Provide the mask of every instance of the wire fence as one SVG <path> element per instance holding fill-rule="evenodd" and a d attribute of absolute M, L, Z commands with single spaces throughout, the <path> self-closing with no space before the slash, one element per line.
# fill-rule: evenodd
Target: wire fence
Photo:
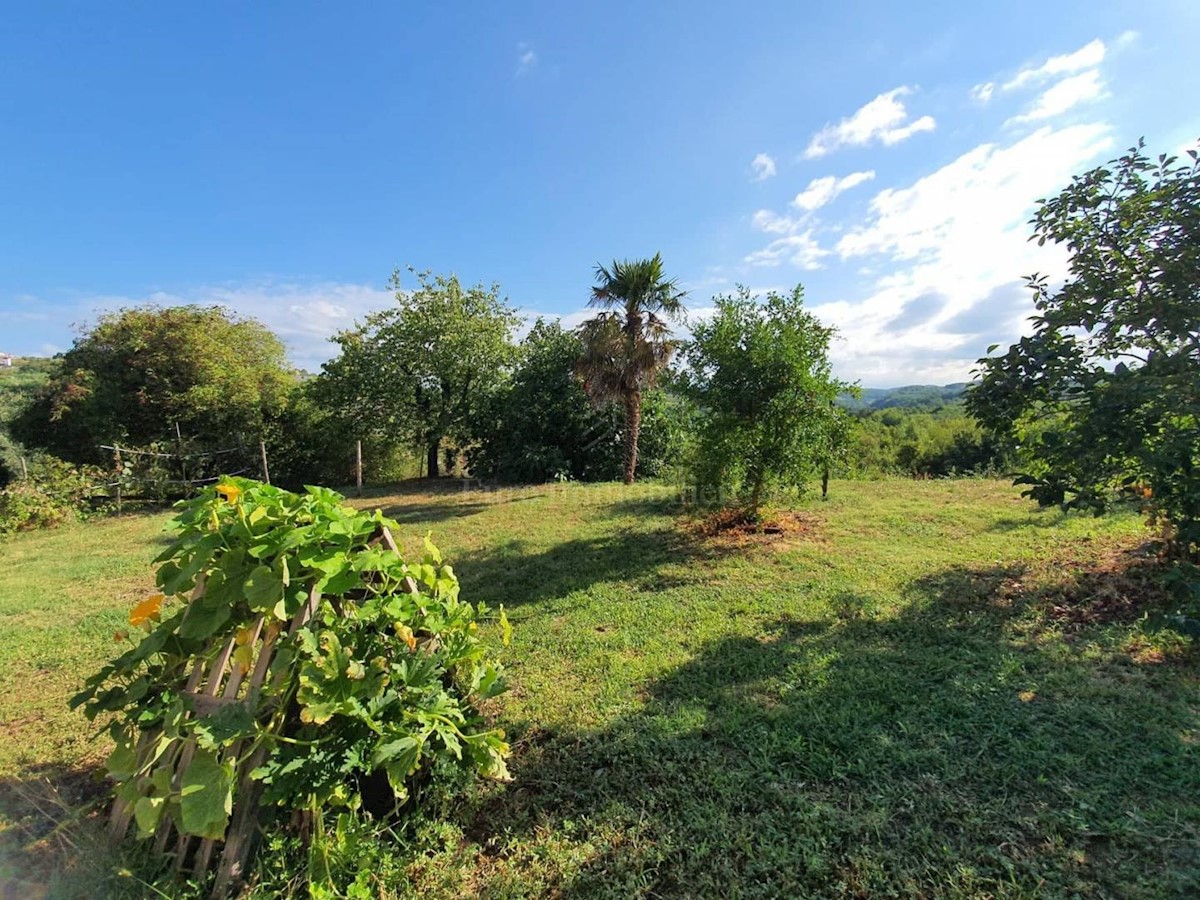
<path fill-rule="evenodd" d="M 153 445 L 149 448 L 123 446 L 117 443 L 98 445 L 99 449 L 112 454 L 114 472 L 110 478 L 92 486 L 92 500 L 96 502 L 113 501 L 119 511 L 126 502 L 135 501 L 161 502 L 188 496 L 195 488 L 213 483 L 226 476 L 251 474 L 268 480 L 265 444 L 260 441 L 257 448 L 252 449 L 244 444 L 217 449 L 194 449 L 195 439 L 185 439 L 176 427 L 178 450 L 172 452 Z M 236 467 L 232 470 L 209 464 L 234 458 Z M 255 473 L 254 460 L 261 452 L 261 469 Z"/>

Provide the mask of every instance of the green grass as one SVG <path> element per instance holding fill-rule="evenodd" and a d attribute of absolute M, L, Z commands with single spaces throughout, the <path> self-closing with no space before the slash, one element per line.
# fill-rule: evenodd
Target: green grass
<path fill-rule="evenodd" d="M 779 537 L 704 538 L 678 512 L 665 488 L 567 485 L 489 492 L 411 488 L 366 499 L 403 521 L 403 543 L 414 550 L 428 530 L 454 564 L 468 598 L 506 607 L 516 632 L 506 656 L 513 686 L 498 714 L 514 746 L 511 784 L 482 786 L 381 895 L 462 896 L 1180 896 L 1200 894 L 1200 700 L 1195 653 L 1186 642 L 1149 630 L 1139 616 L 1154 601 L 1128 552 L 1147 538 L 1132 514 L 1096 519 L 1035 510 L 999 481 L 837 482 L 828 501 L 801 504 L 804 530 Z M 37 814 L 19 802 L 41 777 L 72 786 L 71 773 L 94 766 L 106 749 L 63 704 L 81 678 L 112 652 L 112 632 L 150 584 L 149 566 L 165 517 L 147 515 L 17 538 L 0 546 L 0 771 L 13 861 L 0 879 L 63 864 L 50 842 L 17 847 L 15 822 L 37 829 Z"/>

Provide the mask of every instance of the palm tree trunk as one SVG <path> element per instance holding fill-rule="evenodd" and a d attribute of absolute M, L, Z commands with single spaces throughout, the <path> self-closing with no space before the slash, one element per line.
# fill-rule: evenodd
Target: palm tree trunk
<path fill-rule="evenodd" d="M 632 484 L 635 476 L 637 460 L 641 413 L 641 391 L 633 391 L 625 395 L 625 432 L 624 436 L 625 452 L 625 463 L 623 480 L 625 484 Z"/>

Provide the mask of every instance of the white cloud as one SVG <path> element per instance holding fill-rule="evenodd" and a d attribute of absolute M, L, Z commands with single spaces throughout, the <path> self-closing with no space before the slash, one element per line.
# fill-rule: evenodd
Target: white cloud
<path fill-rule="evenodd" d="M 786 216 L 782 216 L 770 210 L 762 209 L 755 212 L 752 218 L 752 224 L 756 229 L 767 233 L 782 234 L 788 234 L 800 225 L 800 220 Z"/>
<path fill-rule="evenodd" d="M 874 169 L 852 173 L 839 179 L 833 175 L 812 180 L 804 190 L 797 194 L 792 203 L 799 209 L 805 211 L 813 211 L 827 204 L 841 193 L 870 180 L 875 177 Z"/>
<path fill-rule="evenodd" d="M 908 113 L 904 104 L 899 98 L 912 93 L 912 88 L 901 86 L 878 96 L 858 110 L 851 116 L 834 125 L 827 125 L 814 135 L 804 153 L 805 158 L 811 159 L 823 156 L 842 146 L 861 146 L 876 142 L 889 146 L 904 140 L 919 132 L 932 131 L 936 126 L 935 120 L 927 115 L 907 124 Z"/>
<path fill-rule="evenodd" d="M 1037 84 L 1065 74 L 1069 74 L 1096 67 L 1105 59 L 1106 47 L 1102 40 L 1095 39 L 1075 52 L 1052 57 L 1039 66 L 1022 68 L 1013 78 L 1003 84 L 1002 88 L 1006 91 Z"/>
<path fill-rule="evenodd" d="M 1008 120 L 1012 124 L 1039 121 L 1055 117 L 1082 103 L 1097 100 L 1105 96 L 1104 85 L 1098 70 L 1093 69 L 1063 79 L 1041 93 L 1027 111 Z"/>
<path fill-rule="evenodd" d="M 788 235 L 772 241 L 767 247 L 746 256 L 743 261 L 750 265 L 767 266 L 776 266 L 786 261 L 803 270 L 814 270 L 822 267 L 821 260 L 830 255 L 831 251 L 821 247 L 813 235 L 813 229 L 801 233 Z"/>
<path fill-rule="evenodd" d="M 827 176 L 811 180 L 805 189 L 795 196 L 790 205 L 798 211 L 794 216 L 763 209 L 754 212 L 751 222 L 757 230 L 771 234 L 796 236 L 806 231 L 811 236 L 814 224 L 814 212 L 829 203 L 843 192 L 875 178 L 874 169 L 851 173 L 843 177 Z M 802 252 L 799 248 L 808 246 L 802 241 L 783 242 L 777 241 L 763 250 L 750 254 L 744 261 L 760 265 L 776 265 L 786 259 L 799 260 L 803 268 L 819 268 L 819 259 L 829 253 L 818 248 L 811 248 Z"/>
<path fill-rule="evenodd" d="M 525 42 L 520 42 L 517 46 L 517 64 L 516 75 L 520 75 L 524 74 L 536 66 L 538 57 L 531 45 Z"/>
<path fill-rule="evenodd" d="M 990 101 L 994 93 L 996 86 L 992 81 L 975 85 L 970 92 L 971 98 L 977 102 L 985 104 Z"/>
<path fill-rule="evenodd" d="M 763 181 L 776 175 L 776 162 L 771 156 L 765 153 L 758 153 L 752 161 L 751 166 L 754 171 L 754 176 L 753 181 Z"/>
<path fill-rule="evenodd" d="M 867 222 L 844 233 L 833 249 L 842 260 L 875 259 L 884 273 L 872 282 L 863 299 L 825 304 L 812 311 L 841 329 L 845 340 L 834 348 L 833 356 L 842 377 L 860 378 L 870 384 L 962 380 L 988 343 L 1014 339 L 1024 314 L 1032 309 L 1024 299 L 1016 304 L 1002 291 L 1022 276 L 1036 271 L 1053 278 L 1066 275 L 1066 251 L 1059 246 L 1030 243 L 1028 221 L 1037 199 L 1052 195 L 1114 142 L 1106 124 L 1085 124 L 1057 128 L 1046 126 L 1008 145 L 984 143 L 907 187 L 884 189 L 872 201 Z M 969 310 L 974 319 L 990 321 L 990 333 L 967 334 L 960 324 Z"/>
<path fill-rule="evenodd" d="M 881 190 L 871 202 L 871 215 L 866 225 L 847 232 L 838 243 L 837 252 L 844 258 L 882 252 L 897 260 L 909 260 L 930 252 L 946 262 L 969 259 L 971 267 L 992 268 L 985 263 L 995 251 L 985 243 L 974 247 L 974 240 L 992 241 L 1013 233 L 1023 247 L 1028 233 L 1026 221 L 1036 199 L 1047 195 L 1068 181 L 1073 172 L 1112 143 L 1106 125 L 1094 124 L 1057 128 L 1045 127 L 1005 148 L 989 142 L 976 147 L 907 188 Z"/>

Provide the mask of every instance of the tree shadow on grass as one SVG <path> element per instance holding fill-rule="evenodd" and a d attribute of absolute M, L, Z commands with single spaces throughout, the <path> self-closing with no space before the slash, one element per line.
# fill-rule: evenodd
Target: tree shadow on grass
<path fill-rule="evenodd" d="M 440 523 L 477 514 L 487 509 L 490 504 L 475 502 L 454 502 L 449 500 L 445 502 L 425 503 L 416 502 L 389 505 L 382 508 L 384 515 L 402 524 Z"/>
<path fill-rule="evenodd" d="M 1022 636 L 1023 609 L 1002 591 L 1022 569 L 955 567 L 908 585 L 909 605 L 893 618 L 874 617 L 871 597 L 846 595 L 830 620 L 802 621 L 781 616 L 758 634 L 725 637 L 648 686 L 645 708 L 598 731 L 568 732 L 526 723 L 515 744 L 514 782 L 481 807 L 471 830 L 496 884 L 517 890 L 533 869 L 541 889 L 567 896 L 1195 896 L 1200 889 L 1200 743 L 1186 736 L 1195 732 L 1194 690 L 1177 673 Z"/>
<path fill-rule="evenodd" d="M 676 516 L 686 512 L 688 508 L 682 496 L 678 492 L 664 493 L 659 489 L 620 498 L 607 506 L 606 513 L 611 517 Z"/>
<path fill-rule="evenodd" d="M 517 539 L 483 549 L 458 553 L 452 561 L 459 575 L 463 596 L 495 606 L 501 603 L 508 607 L 559 599 L 601 584 L 622 582 L 632 596 L 642 591 L 661 590 L 703 579 L 705 567 L 694 564 L 729 551 L 691 537 L 672 523 L 658 530 L 616 531 L 592 537 L 567 540 L 540 551 L 531 550 L 527 542 Z"/>

